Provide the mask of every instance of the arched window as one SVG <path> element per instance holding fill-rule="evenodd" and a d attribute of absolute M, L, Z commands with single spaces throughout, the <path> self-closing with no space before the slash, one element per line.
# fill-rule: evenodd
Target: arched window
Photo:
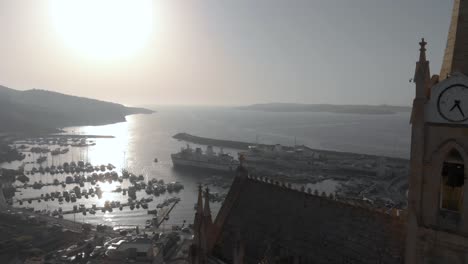
<path fill-rule="evenodd" d="M 463 192 L 463 188 L 465 179 L 464 170 L 464 165 L 463 160 L 459 152 L 453 149 L 446 158 L 443 164 L 442 173 L 441 201 L 441 208 L 447 210 L 456 212 L 460 212 L 462 207 Z"/>

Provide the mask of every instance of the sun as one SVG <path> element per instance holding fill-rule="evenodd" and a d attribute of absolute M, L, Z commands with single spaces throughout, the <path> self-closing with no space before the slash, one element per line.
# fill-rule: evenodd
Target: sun
<path fill-rule="evenodd" d="M 153 22 L 152 4 L 152 0 L 50 0 L 50 13 L 55 30 L 67 46 L 82 55 L 90 56 L 94 58 L 116 59 L 134 54 L 144 47 L 151 35 Z"/>

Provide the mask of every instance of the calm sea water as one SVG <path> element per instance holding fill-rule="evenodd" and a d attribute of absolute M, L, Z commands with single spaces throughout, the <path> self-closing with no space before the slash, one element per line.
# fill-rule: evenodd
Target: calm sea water
<path fill-rule="evenodd" d="M 151 115 L 136 115 L 127 117 L 127 122 L 103 126 L 87 127 L 71 127 L 66 129 L 69 133 L 101 135 L 111 135 L 116 137 L 96 139 L 96 145 L 88 148 L 73 148 L 68 154 L 53 158 L 49 156 L 48 165 L 57 165 L 67 161 L 87 160 L 94 165 L 112 163 L 118 172 L 125 167 L 131 172 L 144 175 L 146 180 L 154 178 L 162 179 L 166 182 L 178 181 L 184 184 L 184 189 L 177 194 L 168 194 L 157 197 L 149 205 L 151 210 L 159 203 L 171 196 L 176 196 L 182 199 L 171 214 L 166 225 L 181 224 L 185 220 L 192 223 L 197 193 L 197 184 L 201 182 L 205 183 L 218 176 L 212 173 L 198 173 L 187 171 L 178 171 L 173 169 L 170 154 L 176 152 L 186 144 L 171 138 L 175 133 L 184 132 L 205 137 L 253 142 L 258 139 L 258 143 L 292 145 L 296 143 L 315 148 L 409 158 L 410 134 L 409 113 L 401 113 L 393 115 L 363 115 L 320 113 L 279 113 L 246 111 L 227 107 L 154 107 L 158 112 Z M 97 224 L 102 223 L 113 225 L 143 225 L 147 219 L 151 219 L 146 210 L 136 209 L 132 211 L 128 208 L 110 213 L 99 212 L 95 215 L 66 215 L 65 218 Z M 82 203 L 89 207 L 93 204 L 103 205 L 105 200 L 127 201 L 127 197 L 117 193 L 105 192 L 103 199 L 92 198 L 79 200 L 76 204 Z M 54 209 L 61 207 L 65 210 L 73 208 L 74 203 L 42 202 L 25 203 L 23 207 Z M 22 189 L 17 198 L 39 197 L 41 193 L 65 190 L 60 186 L 47 186 L 40 190 Z M 31 176 L 31 181 L 52 182 L 54 178 L 64 180 L 66 175 L 37 175 Z M 334 185 L 317 183 L 316 188 L 331 192 Z M 111 191 L 118 183 L 100 185 L 104 191 Z M 0 164 L 1 167 L 16 168 L 20 163 Z M 216 203 L 211 206 L 214 215 L 219 209 L 220 203 Z M 221 187 L 211 186 L 213 192 L 226 192 Z M 137 194 L 138 199 L 150 196 L 142 191 Z M 38 157 L 33 155 L 27 160 L 34 160 Z M 65 189 L 70 190 L 75 185 L 68 185 Z M 127 187 L 128 182 L 120 184 L 123 188 Z M 226 150 L 235 155 L 236 150 Z M 92 187 L 88 182 L 86 188 Z M 153 162 L 156 157 L 158 162 Z M 26 168 L 33 166 L 28 164 Z"/>

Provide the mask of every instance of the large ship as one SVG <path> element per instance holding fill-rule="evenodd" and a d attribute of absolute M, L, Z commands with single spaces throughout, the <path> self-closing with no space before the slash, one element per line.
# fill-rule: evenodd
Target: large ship
<path fill-rule="evenodd" d="M 195 150 L 191 148 L 187 144 L 187 148 L 182 148 L 180 152 L 175 154 L 171 154 L 171 156 L 174 167 L 188 167 L 211 170 L 226 172 L 234 171 L 240 163 L 230 155 L 226 153 L 224 153 L 222 147 L 218 153 L 214 152 L 212 146 L 208 146 L 204 153 L 201 148 L 195 148 Z"/>
<path fill-rule="evenodd" d="M 279 144 L 274 145 L 253 145 L 249 146 L 247 151 L 240 152 L 243 156 L 247 163 L 275 162 L 279 160 L 295 160 L 307 158 L 318 158 L 319 154 L 310 149 L 305 146 L 301 146 L 297 145 L 293 146 L 283 146 Z"/>

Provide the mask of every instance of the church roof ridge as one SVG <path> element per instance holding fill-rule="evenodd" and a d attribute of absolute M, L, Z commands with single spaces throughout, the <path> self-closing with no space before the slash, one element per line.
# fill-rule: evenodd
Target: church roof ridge
<path fill-rule="evenodd" d="M 342 199 L 338 196 L 332 194 L 328 195 L 324 192 L 320 193 L 317 189 L 313 191 L 310 187 L 306 189 L 303 185 L 299 188 L 295 188 L 291 183 L 287 183 L 284 181 L 279 181 L 269 177 L 263 176 L 258 177 L 254 175 L 250 174 L 247 176 L 247 180 L 262 184 L 268 185 L 280 188 L 284 190 L 303 194 L 307 197 L 312 197 L 316 199 L 319 199 L 340 204 L 343 206 L 350 206 L 356 208 L 364 209 L 373 213 L 385 214 L 393 218 L 402 219 L 402 220 L 406 218 L 406 210 L 394 208 L 376 207 L 369 205 L 367 205 L 362 202 L 364 200 L 348 199 Z"/>

